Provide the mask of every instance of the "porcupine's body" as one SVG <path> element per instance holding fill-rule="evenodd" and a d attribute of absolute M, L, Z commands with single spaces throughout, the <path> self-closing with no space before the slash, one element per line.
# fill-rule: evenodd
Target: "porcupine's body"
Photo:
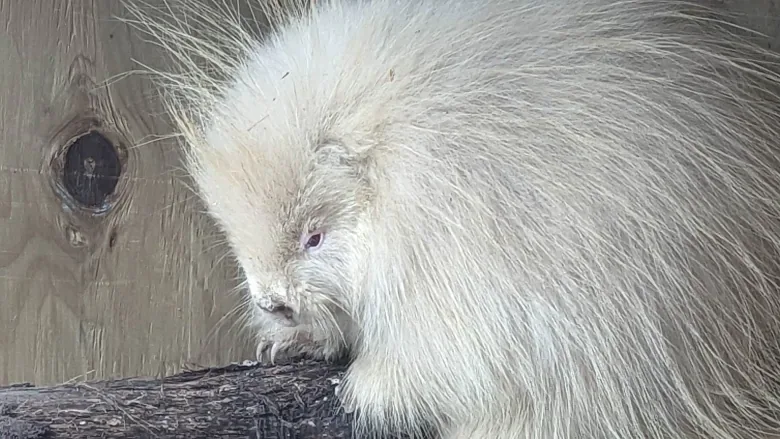
<path fill-rule="evenodd" d="M 190 70 L 170 81 L 172 110 L 188 144 L 191 171 L 203 199 L 229 238 L 254 299 L 258 331 L 271 353 L 300 352 L 331 358 L 346 351 L 354 358 L 340 396 L 357 413 L 359 427 L 408 431 L 431 426 L 447 438 L 739 438 L 780 436 L 778 372 L 780 229 L 776 77 L 755 63 L 764 54 L 694 5 L 664 0 L 321 0 L 278 23 L 268 38 L 254 43 L 226 21 L 213 20 L 217 44 L 156 30 Z M 188 50 L 212 63 L 226 81 L 213 81 L 189 64 Z"/>

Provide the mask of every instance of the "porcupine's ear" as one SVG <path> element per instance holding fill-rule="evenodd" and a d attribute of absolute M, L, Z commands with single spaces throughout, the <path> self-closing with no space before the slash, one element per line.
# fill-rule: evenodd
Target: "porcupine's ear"
<path fill-rule="evenodd" d="M 340 170 L 349 174 L 354 178 L 363 184 L 373 187 L 376 172 L 375 165 L 374 148 L 361 148 L 343 141 L 330 139 L 318 144 L 315 148 L 315 155 L 317 163 L 340 169 Z"/>

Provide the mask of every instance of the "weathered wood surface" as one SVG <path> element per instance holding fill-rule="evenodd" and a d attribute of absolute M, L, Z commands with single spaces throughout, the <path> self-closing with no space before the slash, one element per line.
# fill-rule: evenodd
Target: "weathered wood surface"
<path fill-rule="evenodd" d="M 85 375 L 90 379 L 135 375 L 167 375 L 186 363 L 218 365 L 253 357 L 253 350 L 239 332 L 238 311 L 228 315 L 240 298 L 232 292 L 237 271 L 220 259 L 226 250 L 181 176 L 178 148 L 172 140 L 155 140 L 171 133 L 148 79 L 140 75 L 121 76 L 143 64 L 155 66 L 163 58 L 127 25 L 114 18 L 123 16 L 121 1 L 65 0 L 0 0 L 0 255 L 0 384 L 26 381 L 47 384 L 61 382 Z M 102 136 L 85 137 L 69 149 L 74 140 L 94 130 Z"/>
<path fill-rule="evenodd" d="M 237 365 L 220 368 L 187 372 L 160 380 L 139 378 L 74 384 L 45 388 L 21 387 L 0 389 L 0 438 L 12 437 L 11 432 L 15 431 L 18 439 L 58 438 L 79 439 L 106 438 L 173 438 L 204 439 L 233 437 L 266 439 L 319 438 L 326 439 L 352 437 L 350 417 L 339 408 L 334 392 L 344 370 L 342 366 L 310 361 L 304 361 L 277 366 Z"/>

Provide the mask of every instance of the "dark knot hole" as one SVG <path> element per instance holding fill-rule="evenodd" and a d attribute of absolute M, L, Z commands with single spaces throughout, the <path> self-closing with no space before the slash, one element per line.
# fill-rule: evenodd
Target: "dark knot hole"
<path fill-rule="evenodd" d="M 93 208 L 103 207 L 116 188 L 121 171 L 121 165 L 119 155 L 115 146 L 104 136 L 100 132 L 92 131 L 75 140 L 67 149 L 63 171 L 63 177 L 65 189 L 77 202 L 86 207 Z"/>

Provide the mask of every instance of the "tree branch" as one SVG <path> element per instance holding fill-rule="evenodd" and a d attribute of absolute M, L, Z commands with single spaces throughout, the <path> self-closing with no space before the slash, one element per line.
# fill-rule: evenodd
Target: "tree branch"
<path fill-rule="evenodd" d="M 274 366 L 251 364 L 189 371 L 161 379 L 135 378 L 67 384 L 50 387 L 35 387 L 28 385 L 0 387 L 0 439 L 72 438 L 77 439 L 106 438 L 185 438 L 190 439 L 230 437 L 277 439 L 302 438 L 316 438 L 331 439 L 352 437 L 351 417 L 339 409 L 334 391 L 345 370 L 345 366 L 306 360 Z"/>

